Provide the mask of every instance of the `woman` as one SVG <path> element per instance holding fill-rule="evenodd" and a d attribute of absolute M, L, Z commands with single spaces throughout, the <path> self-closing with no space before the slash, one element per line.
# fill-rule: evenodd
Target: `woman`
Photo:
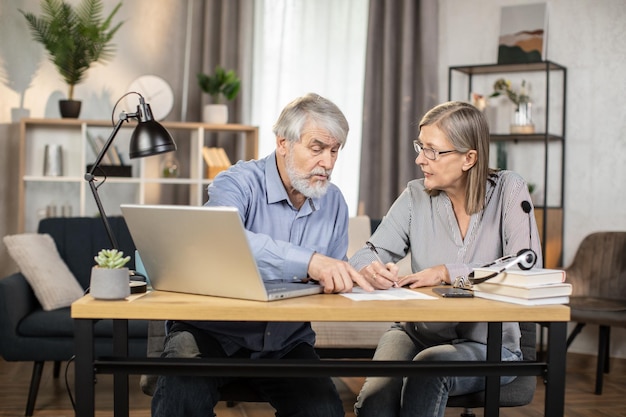
<path fill-rule="evenodd" d="M 455 278 L 468 275 L 474 267 L 531 247 L 538 255 L 538 266 L 541 266 L 541 251 L 535 219 L 521 208 L 522 202 L 531 202 L 525 181 L 516 173 L 489 169 L 489 131 L 484 115 L 472 105 L 461 102 L 447 102 L 434 107 L 421 119 L 419 139 L 414 142 L 417 160 L 425 178 L 411 181 L 389 210 L 382 222 L 370 239 L 384 265 L 376 259 L 369 247 L 363 247 L 349 261 L 376 288 L 383 289 L 398 285 L 413 288 L 453 283 Z M 484 389 L 484 377 L 442 377 L 417 376 L 408 378 L 368 377 L 355 403 L 355 412 L 359 417 L 412 416 L 444 416 L 448 396 L 466 394 Z M 373 360 L 463 361 L 486 360 L 486 323 L 396 323 L 380 340 Z M 503 323 L 502 360 L 508 361 L 521 360 L 519 323 Z M 403 258 L 410 250 L 413 274 L 397 278 L 397 268 L 393 263 Z M 509 383 L 515 377 L 502 377 L 501 383 Z"/>

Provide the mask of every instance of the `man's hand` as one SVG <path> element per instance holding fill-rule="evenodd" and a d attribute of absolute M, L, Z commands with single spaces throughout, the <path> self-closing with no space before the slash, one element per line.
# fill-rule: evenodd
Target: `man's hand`
<path fill-rule="evenodd" d="M 315 253 L 312 257 L 308 269 L 308 274 L 310 278 L 319 282 L 323 287 L 325 293 L 333 293 L 350 292 L 355 284 L 367 291 L 371 291 L 374 289 L 370 283 L 347 262 L 328 257 L 319 253 Z"/>

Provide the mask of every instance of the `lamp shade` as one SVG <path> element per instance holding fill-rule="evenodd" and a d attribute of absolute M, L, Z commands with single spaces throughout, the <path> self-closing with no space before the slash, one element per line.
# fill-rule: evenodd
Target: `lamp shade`
<path fill-rule="evenodd" d="M 129 153 L 129 158 L 139 158 L 174 151 L 177 149 L 172 137 L 166 129 L 161 124 L 154 120 L 140 121 L 134 130 L 131 137 Z"/>

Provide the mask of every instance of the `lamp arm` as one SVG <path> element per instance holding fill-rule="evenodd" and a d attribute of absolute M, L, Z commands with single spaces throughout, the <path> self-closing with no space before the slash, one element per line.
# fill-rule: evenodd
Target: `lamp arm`
<path fill-rule="evenodd" d="M 98 194 L 97 189 L 94 183 L 93 179 L 89 181 L 89 186 L 93 195 L 101 217 L 104 226 L 110 242 L 112 246 L 112 249 L 119 249 L 117 241 L 113 233 L 102 204 Z"/>
<path fill-rule="evenodd" d="M 121 127 L 124 121 L 128 120 L 129 117 L 133 117 L 133 114 L 129 115 L 125 113 L 122 113 L 110 136 L 97 156 L 95 161 L 90 170 L 85 174 L 84 178 L 88 183 L 92 193 L 107 234 L 113 249 L 118 249 L 118 244 L 107 218 L 104 208 L 98 194 L 97 189 L 94 183 L 95 179 L 94 173 L 99 166 L 104 156 L 108 150 Z"/>

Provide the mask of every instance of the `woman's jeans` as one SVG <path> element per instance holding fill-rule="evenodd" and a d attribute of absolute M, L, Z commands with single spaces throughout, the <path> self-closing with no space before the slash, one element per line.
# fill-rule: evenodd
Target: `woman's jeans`
<path fill-rule="evenodd" d="M 448 395 L 461 395 L 484 390 L 485 377 L 424 376 L 419 375 L 408 377 L 367 377 L 355 404 L 355 414 L 360 417 L 444 417 Z M 446 344 L 429 347 L 421 346 L 399 327 L 393 327 L 381 337 L 373 360 L 456 361 L 484 361 L 486 357 L 486 345 L 474 342 L 465 342 L 454 344 Z M 502 361 L 521 360 L 516 354 L 502 348 Z M 510 382 L 516 377 L 501 377 L 501 385 Z"/>
<path fill-rule="evenodd" d="M 276 410 L 276 417 L 340 417 L 345 415 L 342 402 L 331 378 L 279 378 L 259 377 L 257 378 L 245 378 L 245 382 L 258 392 L 262 398 L 270 403 Z M 223 377 L 177 376 L 160 376 L 152 401 L 152 416 L 157 417 L 202 417 L 215 416 L 214 407 L 220 398 L 219 388 L 227 383 L 244 378 Z M 222 358 L 227 356 L 217 341 L 205 333 L 196 337 L 188 331 L 175 331 L 166 336 L 162 357 L 177 358 L 186 358 L 203 357 Z M 282 359 L 303 359 L 320 360 L 312 346 L 302 343 L 292 350 Z M 250 352 L 242 349 L 233 356 L 239 358 L 250 357 Z"/>

